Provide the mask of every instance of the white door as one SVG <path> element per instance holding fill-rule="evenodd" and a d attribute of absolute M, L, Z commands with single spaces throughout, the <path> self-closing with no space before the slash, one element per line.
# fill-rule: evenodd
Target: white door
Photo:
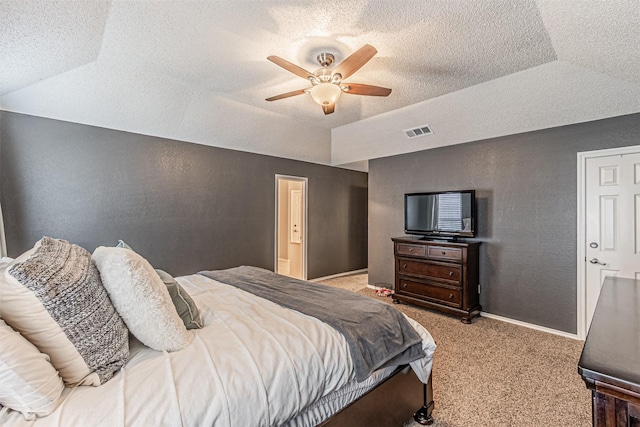
<path fill-rule="evenodd" d="M 586 159 L 585 230 L 585 241 L 586 313 L 586 328 L 588 331 L 605 276 L 615 276 L 633 278 L 640 278 L 640 153 L 628 154 L 589 158 Z"/>
<path fill-rule="evenodd" d="M 289 225 L 290 231 L 289 235 L 290 243 L 300 244 L 302 241 L 302 199 L 301 190 L 290 190 L 289 219 Z"/>

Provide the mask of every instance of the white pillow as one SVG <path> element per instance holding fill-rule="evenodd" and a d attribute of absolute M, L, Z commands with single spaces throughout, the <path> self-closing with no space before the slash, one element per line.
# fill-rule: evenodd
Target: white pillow
<path fill-rule="evenodd" d="M 145 345 L 156 350 L 176 351 L 187 347 L 193 339 L 193 334 L 188 331 L 177 313 L 167 289 L 163 282 L 150 264 L 142 257 L 133 251 L 125 248 L 103 247 L 98 247 L 92 255 L 92 259 L 98 268 L 104 286 L 117 310 L 132 334 Z"/>
<path fill-rule="evenodd" d="M 57 372 L 50 363 L 47 355 L 39 352 L 37 348 L 0 319 L 0 404 L 15 411 L 22 413 L 27 420 L 49 415 L 55 408 L 64 387 L 63 382 Z"/>
<path fill-rule="evenodd" d="M 1 257 L 0 260 L 0 269 L 2 269 L 11 263 L 15 259 L 8 257 Z"/>

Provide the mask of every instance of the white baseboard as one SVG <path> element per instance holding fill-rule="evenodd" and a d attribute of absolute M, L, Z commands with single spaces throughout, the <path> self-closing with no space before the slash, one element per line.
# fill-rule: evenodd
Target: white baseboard
<path fill-rule="evenodd" d="M 540 331 L 576 340 L 580 340 L 577 334 L 573 334 L 529 323 L 505 317 L 485 312 L 481 312 L 480 316 L 518 325 L 521 326 Z"/>
<path fill-rule="evenodd" d="M 580 340 L 577 334 L 573 334 L 525 322 L 501 316 L 485 312 L 480 312 L 481 316 L 525 327 L 536 330 L 572 339 L 576 340 Z M 367 273 L 368 269 L 362 269 L 323 277 L 310 280 L 312 282 L 317 282 L 342 277 L 357 274 Z M 381 288 L 381 286 L 378 286 L 367 284 L 367 288 L 374 290 Z"/>
<path fill-rule="evenodd" d="M 367 284 L 367 288 L 374 290 L 382 289 L 382 288 L 386 289 L 390 289 L 393 294 L 394 292 L 394 290 L 385 286 L 377 286 L 375 285 Z"/>
<path fill-rule="evenodd" d="M 316 282 L 337 278 L 356 274 L 361 274 L 365 273 L 369 270 L 367 269 L 360 269 L 362 270 L 357 270 L 346 272 L 336 274 L 318 278 L 312 279 L 308 280 L 312 282 Z"/>

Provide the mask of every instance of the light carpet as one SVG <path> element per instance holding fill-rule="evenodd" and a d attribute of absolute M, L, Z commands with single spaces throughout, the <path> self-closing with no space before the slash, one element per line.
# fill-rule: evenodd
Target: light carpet
<path fill-rule="evenodd" d="M 591 396 L 576 369 L 584 342 L 488 318 L 477 318 L 468 326 L 456 318 L 406 304 L 395 306 L 426 327 L 434 338 L 438 346 L 434 357 L 433 380 L 435 407 L 433 414 L 436 427 L 497 426 L 568 426 L 575 427 L 591 425 Z M 328 280 L 323 283 L 347 289 L 375 298 L 375 292 L 367 287 L 367 274 L 358 274 Z M 420 426 L 411 420 L 405 426 Z M 384 298 L 385 302 L 391 303 L 391 298 Z"/>

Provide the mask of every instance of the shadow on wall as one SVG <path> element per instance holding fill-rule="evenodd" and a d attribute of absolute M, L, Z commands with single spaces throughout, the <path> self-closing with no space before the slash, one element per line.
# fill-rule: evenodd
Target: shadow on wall
<path fill-rule="evenodd" d="M 490 204 L 489 203 L 492 193 L 491 191 L 480 191 L 476 190 L 476 208 L 477 212 L 476 217 L 476 238 L 483 241 L 489 240 L 491 236 L 490 234 L 492 228 L 489 219 L 493 217 L 489 211 Z"/>
<path fill-rule="evenodd" d="M 353 254 L 357 252 L 362 252 L 362 247 L 367 248 L 368 232 L 368 188 L 355 186 L 350 186 L 349 191 L 349 198 L 350 204 L 349 208 L 348 229 L 350 235 L 348 239 L 349 247 L 349 254 Z M 362 265 L 367 265 L 368 255 L 364 250 L 361 261 Z M 366 241 L 362 242 L 363 238 Z"/>
<path fill-rule="evenodd" d="M 493 192 L 489 190 L 476 190 L 476 236 L 475 240 L 483 242 L 479 249 L 479 270 L 481 271 L 480 280 L 481 291 L 480 300 L 481 305 L 484 305 L 487 301 L 491 299 L 491 287 L 489 281 L 498 267 L 494 263 L 501 258 L 497 253 L 500 249 L 500 242 L 492 242 L 494 216 L 492 206 L 493 197 Z"/>
<path fill-rule="evenodd" d="M 5 255 L 15 257 L 20 255 L 23 251 L 17 250 L 11 246 L 11 242 L 16 241 L 22 242 L 29 239 L 25 231 L 29 216 L 24 207 L 23 198 L 17 196 L 25 193 L 24 183 L 19 178 L 19 171 L 15 161 L 6 161 L 2 163 L 2 173 L 0 180 L 5 188 L 11 188 L 11 191 L 3 191 L 0 195 L 0 201 L 5 208 L 4 212 L 3 223 L 10 225 L 6 228 L 3 236 L 6 242 L 10 242 Z M 2 156 L 6 159 L 12 159 L 14 155 L 11 144 L 4 144 L 1 148 L 2 152 Z M 34 240 L 31 244 L 35 243 Z"/>

